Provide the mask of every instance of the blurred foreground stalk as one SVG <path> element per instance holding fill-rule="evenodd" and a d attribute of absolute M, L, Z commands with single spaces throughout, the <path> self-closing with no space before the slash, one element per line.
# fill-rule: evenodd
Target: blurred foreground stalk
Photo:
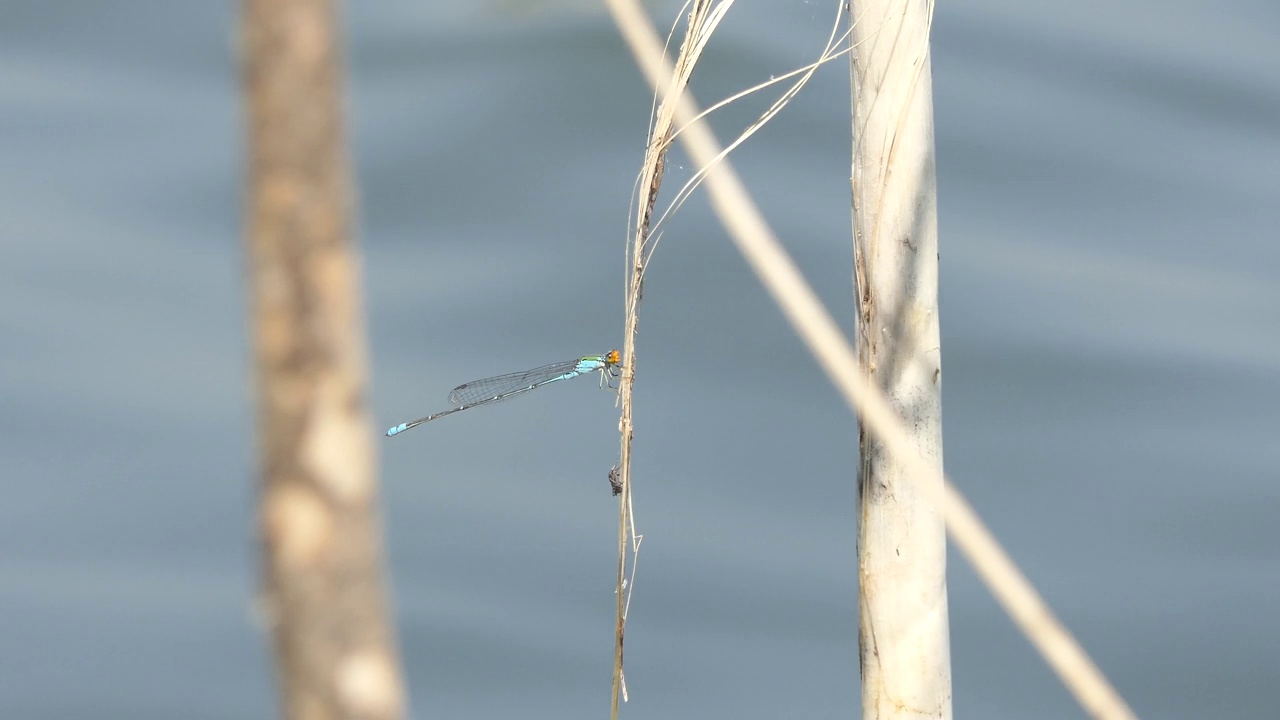
<path fill-rule="evenodd" d="M 257 401 L 257 439 L 261 477 L 259 518 L 263 555 L 263 607 L 272 636 L 284 714 L 293 720 L 392 719 L 405 714 L 401 677 L 384 588 L 375 462 L 365 398 L 366 357 L 357 263 L 350 233 L 351 191 L 344 139 L 336 22 L 331 0 L 243 0 L 244 75 L 249 155 L 248 245 Z"/>

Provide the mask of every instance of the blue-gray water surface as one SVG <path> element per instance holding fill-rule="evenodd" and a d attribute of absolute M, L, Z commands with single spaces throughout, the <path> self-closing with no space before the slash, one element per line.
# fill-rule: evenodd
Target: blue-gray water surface
<path fill-rule="evenodd" d="M 1280 244 L 1276 240 L 1280 155 L 1280 4 L 1255 0 L 1125 3 L 972 0 L 938 5 L 933 52 L 939 183 L 946 463 L 950 474 L 1141 717 L 1273 717 L 1280 666 L 1280 442 Z M 241 239 L 243 154 L 233 3 L 11 1 L 0 7 L 0 490 L 0 718 L 267 718 L 276 713 L 270 655 L 255 613 L 254 452 Z M 378 428 L 442 408 L 454 384 L 619 346 L 627 210 L 652 98 L 603 10 L 593 3 L 416 2 L 347 3 L 349 103 Z M 644 539 L 627 640 L 628 718 L 843 718 L 858 714 L 853 420 L 696 194 L 667 226 L 647 282 L 639 340 L 635 454 L 637 520 Z M 617 511 L 605 478 L 618 453 L 612 398 L 584 379 L 448 418 L 379 444 L 392 580 L 407 679 L 415 717 L 601 717 L 608 711 Z M 750 189 L 826 303 L 852 326 L 847 64 L 827 65 L 796 102 L 734 157 Z M 957 555 L 949 578 L 956 717 L 1077 718 L 1082 713 Z M 704 103 L 811 61 L 828 33 L 836 2 L 739 3 L 710 47 L 694 88 Z M 715 116 L 725 137 L 769 102 L 755 98 Z M 693 173 L 673 155 L 669 188 Z M 666 2 L 649 7 L 666 26 L 676 13 Z"/>

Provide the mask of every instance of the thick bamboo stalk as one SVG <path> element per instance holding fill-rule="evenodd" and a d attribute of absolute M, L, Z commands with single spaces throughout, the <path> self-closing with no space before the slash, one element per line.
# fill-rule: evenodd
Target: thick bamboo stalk
<path fill-rule="evenodd" d="M 355 250 L 350 236 L 351 190 L 343 131 L 337 31 L 331 0 L 244 0 L 243 11 L 249 164 L 248 227 L 247 238 L 257 390 L 258 451 L 261 477 L 259 514 L 263 559 L 263 607 L 273 640 L 284 715 L 294 720 L 390 719 L 403 717 L 403 691 L 384 587 L 375 462 L 366 401 L 366 353 Z"/>
<path fill-rule="evenodd" d="M 852 4 L 853 31 L 851 52 L 853 149 L 852 188 L 859 362 L 905 423 L 911 444 L 939 471 L 931 477 L 910 477 L 905 460 L 888 452 L 880 438 L 860 429 L 859 497 L 860 641 L 863 719 L 951 718 L 951 685 L 946 570 L 946 538 L 942 509 L 933 502 L 942 492 L 921 486 L 941 481 L 941 360 L 937 298 L 938 258 L 935 172 L 929 38 L 931 3 L 926 0 L 868 0 Z"/>

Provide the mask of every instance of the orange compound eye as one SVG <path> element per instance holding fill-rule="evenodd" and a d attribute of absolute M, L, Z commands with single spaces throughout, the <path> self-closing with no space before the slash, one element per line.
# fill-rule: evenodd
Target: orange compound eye
<path fill-rule="evenodd" d="M 618 350 L 614 349 L 609 352 L 605 357 L 606 362 L 610 364 L 620 364 L 620 354 Z"/>

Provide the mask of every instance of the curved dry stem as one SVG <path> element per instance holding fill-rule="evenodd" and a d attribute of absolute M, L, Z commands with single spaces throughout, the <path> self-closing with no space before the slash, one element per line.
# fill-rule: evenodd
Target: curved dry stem
<path fill-rule="evenodd" d="M 623 646 L 626 618 L 635 577 L 636 557 L 640 547 L 640 537 L 636 532 L 630 474 L 631 465 L 632 409 L 636 358 L 635 349 L 639 304 L 643 294 L 643 283 L 653 212 L 662 178 L 677 105 L 692 73 L 698 57 L 708 42 L 712 32 L 732 4 L 732 0 L 692 0 L 684 7 L 690 7 L 687 30 L 674 66 L 666 74 L 667 85 L 661 92 L 662 100 L 653 112 L 646 154 L 637 183 L 636 214 L 628 220 L 634 233 L 628 240 L 628 255 L 626 311 L 623 345 L 623 364 L 619 387 L 620 418 L 619 422 L 620 440 L 619 478 L 620 486 L 618 563 L 616 581 L 617 600 L 611 718 L 617 718 L 619 697 L 626 699 L 625 677 L 623 671 Z M 642 12 L 636 6 L 630 6 L 629 11 Z M 662 85 L 654 82 L 655 93 Z M 620 6 L 611 6 L 617 12 Z"/>
<path fill-rule="evenodd" d="M 836 46 L 850 36 L 852 28 L 836 39 L 841 13 L 838 12 L 831 34 L 820 58 L 815 62 L 737 93 L 711 106 L 686 123 L 673 133 L 672 141 L 694 123 L 702 120 L 711 113 L 728 105 L 735 101 L 797 75 L 804 75 L 801 79 L 788 88 L 759 118 L 750 125 L 731 143 L 723 149 L 711 163 L 703 164 L 690 180 L 686 182 L 653 226 L 655 233 L 677 212 L 702 182 L 713 165 L 719 162 L 767 124 L 788 104 L 812 78 L 819 67 L 850 52 L 855 45 L 836 51 Z M 658 245 L 655 239 L 646 260 L 646 267 Z"/>
<path fill-rule="evenodd" d="M 718 110 L 734 102 L 792 77 L 803 74 L 803 78 L 789 88 L 771 107 L 749 126 L 709 164 L 705 164 L 680 189 L 651 229 L 652 241 L 644 263 L 646 269 L 662 235 L 661 227 L 682 207 L 684 203 L 701 184 L 710 168 L 724 158 L 775 117 L 799 92 L 811 79 L 818 68 L 849 53 L 862 43 L 856 43 L 842 49 L 835 49 L 852 34 L 854 27 L 860 23 L 865 12 L 852 22 L 847 30 L 837 38 L 843 9 L 838 8 L 828 40 L 818 60 L 814 62 L 741 91 L 718 102 L 697 114 L 673 133 L 669 142 L 675 140 L 687 128 Z M 881 26 L 875 29 L 863 42 L 870 41 L 888 21 L 882 21 Z"/>

